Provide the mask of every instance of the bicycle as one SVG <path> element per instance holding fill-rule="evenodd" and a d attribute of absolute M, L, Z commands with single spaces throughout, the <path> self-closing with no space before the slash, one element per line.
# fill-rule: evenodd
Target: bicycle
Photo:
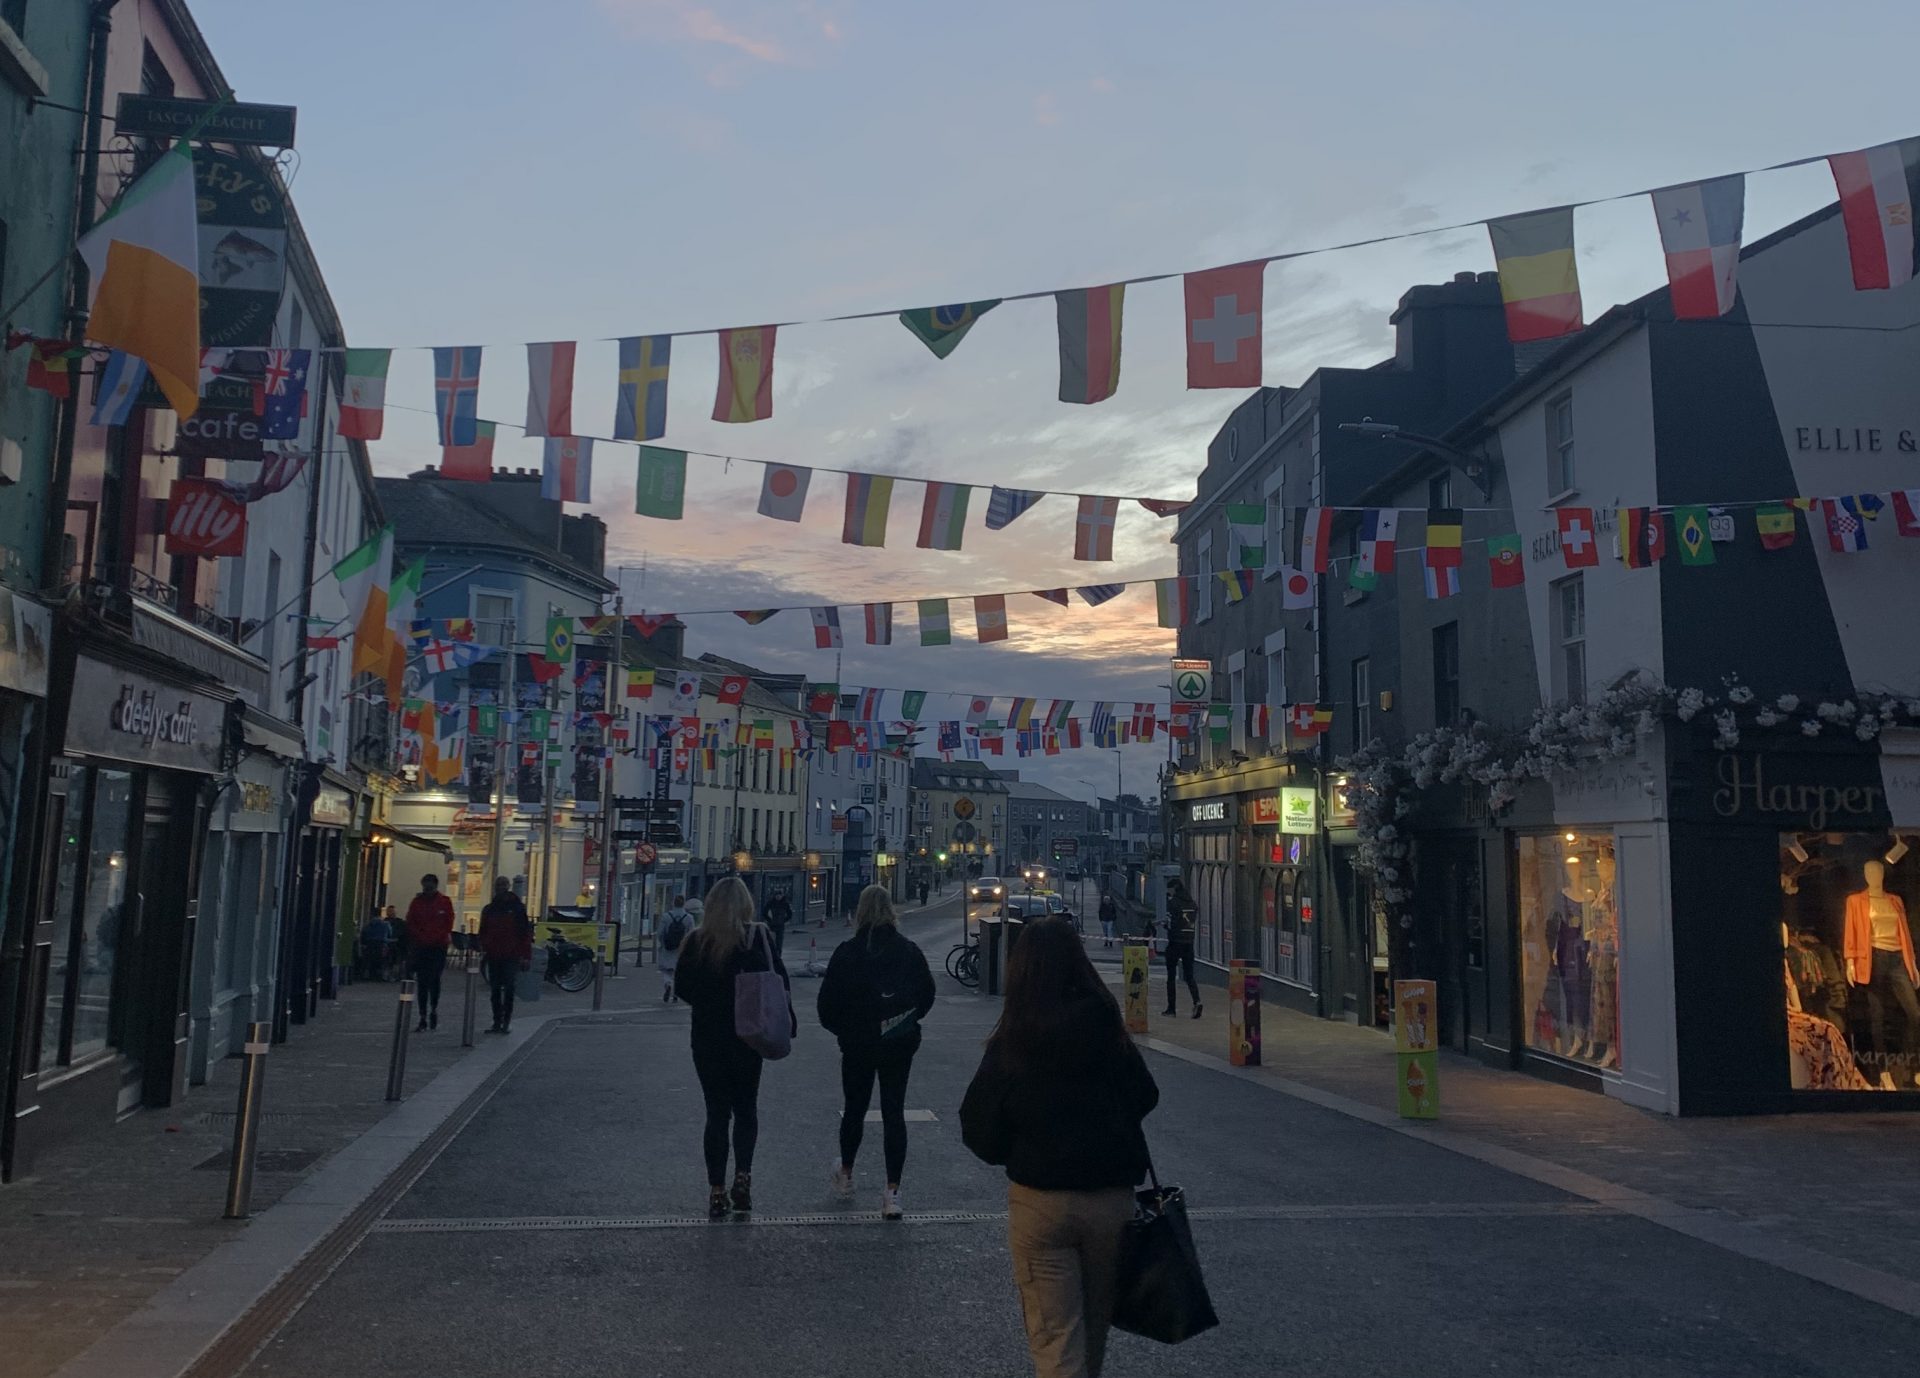
<path fill-rule="evenodd" d="M 980 944 L 963 941 L 950 950 L 946 959 L 946 968 L 948 975 L 968 988 L 977 987 L 980 977 L 979 968 Z"/>

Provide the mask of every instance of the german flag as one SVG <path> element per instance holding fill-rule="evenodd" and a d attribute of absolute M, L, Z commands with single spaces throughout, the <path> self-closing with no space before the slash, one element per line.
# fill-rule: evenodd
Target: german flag
<path fill-rule="evenodd" d="M 1664 558 L 1666 547 L 1666 531 L 1664 515 L 1656 509 L 1642 508 L 1621 508 L 1618 513 L 1618 548 L 1623 563 L 1631 568 L 1644 568 L 1657 564 Z"/>
<path fill-rule="evenodd" d="M 1515 343 L 1557 338 L 1577 332 L 1582 326 L 1582 309 L 1574 247 L 1573 211 L 1570 207 L 1518 215 L 1488 222 L 1510 339 Z"/>

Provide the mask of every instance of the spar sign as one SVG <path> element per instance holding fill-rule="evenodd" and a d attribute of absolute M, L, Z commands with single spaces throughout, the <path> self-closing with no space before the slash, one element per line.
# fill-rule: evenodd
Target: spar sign
<path fill-rule="evenodd" d="M 1210 703 L 1212 699 L 1212 682 L 1213 666 L 1211 660 L 1177 659 L 1171 661 L 1172 702 L 1177 705 Z"/>

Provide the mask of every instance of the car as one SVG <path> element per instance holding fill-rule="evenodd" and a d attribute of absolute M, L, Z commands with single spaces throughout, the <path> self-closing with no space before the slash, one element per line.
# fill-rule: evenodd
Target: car
<path fill-rule="evenodd" d="M 982 875 L 969 881 L 967 885 L 967 897 L 970 902 L 999 902 L 1005 895 L 1005 885 L 997 875 Z"/>
<path fill-rule="evenodd" d="M 1077 917 L 1060 896 L 1050 893 L 1017 894 L 1008 898 L 1006 904 L 1008 917 L 1026 920 L 1035 920 L 1046 917 L 1061 918 L 1078 926 Z"/>

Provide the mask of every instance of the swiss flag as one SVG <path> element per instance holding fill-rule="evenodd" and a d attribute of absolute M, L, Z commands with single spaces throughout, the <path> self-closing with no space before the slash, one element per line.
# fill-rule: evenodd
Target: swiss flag
<path fill-rule="evenodd" d="M 1264 260 L 1186 274 L 1184 281 L 1187 351 L 1187 382 L 1189 388 L 1258 388 L 1262 377 L 1262 301 Z"/>
<path fill-rule="evenodd" d="M 1599 552 L 1593 509 L 1585 507 L 1564 507 L 1557 509 L 1558 531 L 1565 565 L 1568 569 L 1598 566 Z"/>
<path fill-rule="evenodd" d="M 725 675 L 720 681 L 718 696 L 718 703 L 722 705 L 737 705 L 742 703 L 749 682 L 747 675 Z"/>

